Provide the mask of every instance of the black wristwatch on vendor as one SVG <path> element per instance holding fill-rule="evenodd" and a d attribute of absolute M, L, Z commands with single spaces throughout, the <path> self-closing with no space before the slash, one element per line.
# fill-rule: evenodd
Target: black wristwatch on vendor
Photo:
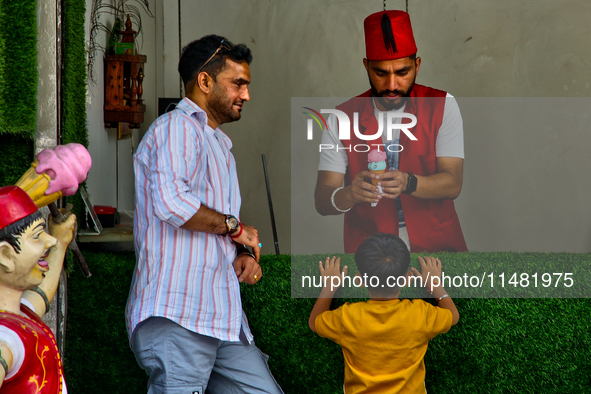
<path fill-rule="evenodd" d="M 417 178 L 414 174 L 407 172 L 408 176 L 407 184 L 406 187 L 405 191 L 401 192 L 404 194 L 411 194 L 416 191 L 418 179 Z"/>
<path fill-rule="evenodd" d="M 225 222 L 227 229 L 227 231 L 225 235 L 227 235 L 231 238 L 236 238 L 240 236 L 242 232 L 242 225 L 235 216 L 231 215 L 225 215 Z"/>

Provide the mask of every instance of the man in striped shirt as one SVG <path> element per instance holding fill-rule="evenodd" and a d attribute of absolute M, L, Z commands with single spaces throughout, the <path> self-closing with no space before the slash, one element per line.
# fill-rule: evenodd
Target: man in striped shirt
<path fill-rule="evenodd" d="M 255 285 L 263 275 L 259 265 L 260 247 L 257 230 L 238 221 L 241 200 L 231 139 L 218 128 L 221 124 L 239 120 L 242 107 L 249 97 L 251 51 L 244 45 L 234 45 L 222 37 L 211 35 L 189 43 L 182 51 L 178 69 L 185 85 L 186 96 L 174 110 L 158 118 L 145 135 L 134 158 L 136 202 L 134 230 L 137 261 L 126 310 L 127 325 L 131 345 L 139 365 L 149 374 L 148 393 L 155 393 L 225 393 L 283 393 L 267 368 L 267 357 L 256 348 L 241 305 L 239 282 Z"/>

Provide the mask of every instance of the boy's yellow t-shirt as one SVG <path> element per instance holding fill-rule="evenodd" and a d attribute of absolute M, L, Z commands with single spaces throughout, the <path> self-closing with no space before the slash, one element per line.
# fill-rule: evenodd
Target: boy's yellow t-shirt
<path fill-rule="evenodd" d="M 339 344 L 342 348 L 345 361 L 345 394 L 364 393 L 425 393 L 425 371 L 424 358 L 429 340 L 439 334 L 447 332 L 452 324 L 452 314 L 448 309 L 438 308 L 422 300 L 394 299 L 386 301 L 378 301 L 370 300 L 366 302 L 347 303 L 335 310 L 322 313 L 316 318 L 315 325 L 317 332 L 320 336 L 328 338 Z"/>

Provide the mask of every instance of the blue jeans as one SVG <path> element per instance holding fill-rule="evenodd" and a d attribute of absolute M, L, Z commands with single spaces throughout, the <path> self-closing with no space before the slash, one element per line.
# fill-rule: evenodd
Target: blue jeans
<path fill-rule="evenodd" d="M 138 363 L 149 375 L 148 394 L 212 394 L 216 393 L 231 394 L 235 393 L 278 394 L 283 393 L 271 374 L 267 364 L 268 357 L 259 350 L 254 343 L 249 344 L 241 331 L 241 342 L 229 342 L 198 334 L 188 330 L 168 319 L 159 317 L 151 317 L 137 326 L 132 336 L 132 348 Z"/>

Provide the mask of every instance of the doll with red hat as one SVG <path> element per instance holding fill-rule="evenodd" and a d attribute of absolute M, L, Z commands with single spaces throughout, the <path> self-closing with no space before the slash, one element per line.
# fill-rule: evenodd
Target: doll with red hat
<path fill-rule="evenodd" d="M 56 292 L 66 249 L 73 237 L 74 227 L 76 218 L 72 214 L 64 223 L 56 224 L 50 221 L 47 233 L 45 219 L 29 196 L 17 186 L 0 187 L 0 393 L 36 393 L 45 394 L 66 393 L 61 360 L 56 341 L 51 331 L 41 318 L 49 309 L 49 304 Z"/>
<path fill-rule="evenodd" d="M 344 227 L 344 240 L 345 252 L 354 253 L 363 240 L 377 232 L 399 235 L 412 252 L 468 251 L 453 202 L 460 192 L 463 179 L 463 163 L 464 159 L 462 118 L 455 98 L 446 92 L 418 84 L 416 80 L 421 64 L 409 14 L 403 11 L 389 10 L 375 13 L 367 17 L 364 22 L 366 57 L 362 60 L 369 79 L 370 90 L 337 106 L 351 120 L 349 133 L 339 134 L 337 119 L 332 114 L 323 133 L 322 141 L 338 141 L 340 135 L 351 135 L 350 139 L 340 141 L 344 149 L 321 151 L 315 198 L 316 209 L 322 215 L 345 214 Z M 389 167 L 381 174 L 372 173 L 367 167 L 367 151 L 358 147 L 383 145 Z M 407 114 L 415 117 L 416 123 L 407 129 L 414 138 L 396 128 L 390 132 L 379 132 L 386 119 L 401 119 L 392 124 L 406 124 Z M 352 132 L 356 126 L 363 136 Z M 370 205 L 379 202 L 375 209 Z"/>

